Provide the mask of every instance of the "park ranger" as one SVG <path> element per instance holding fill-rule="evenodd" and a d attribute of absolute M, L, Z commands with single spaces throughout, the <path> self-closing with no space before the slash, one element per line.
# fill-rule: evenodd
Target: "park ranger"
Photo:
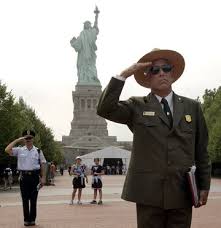
<path fill-rule="evenodd" d="M 25 130 L 20 138 L 16 139 L 7 146 L 5 150 L 9 155 L 17 157 L 17 168 L 20 173 L 20 187 L 23 205 L 24 225 L 27 226 L 31 226 L 35 225 L 36 215 L 37 201 L 38 191 L 43 185 L 43 178 L 42 176 L 43 172 L 42 167 L 42 163 L 46 163 L 45 156 L 44 158 L 43 152 L 33 145 L 33 141 L 36 133 L 32 130 Z M 19 143 L 23 143 L 26 145 L 22 146 L 15 147 Z"/>
<path fill-rule="evenodd" d="M 188 228 L 191 226 L 192 206 L 191 196 L 187 181 L 186 174 L 191 166 L 196 165 L 196 175 L 200 194 L 198 207 L 206 204 L 210 185 L 210 163 L 207 151 L 208 134 L 206 125 L 200 105 L 197 101 L 175 94 L 172 88 L 172 84 L 183 74 L 185 63 L 183 56 L 178 52 L 171 50 L 163 50 L 155 49 L 145 55 L 136 63 L 122 71 L 119 75 L 113 77 L 101 96 L 98 106 L 97 114 L 109 120 L 127 125 L 133 133 L 133 146 L 130 163 L 127 174 L 122 195 L 122 198 L 129 201 L 135 202 L 137 207 L 137 218 L 138 228 Z M 126 101 L 118 101 L 126 80 L 133 74 L 137 82 L 142 86 L 151 90 L 148 95 L 140 97 L 132 97 Z"/>

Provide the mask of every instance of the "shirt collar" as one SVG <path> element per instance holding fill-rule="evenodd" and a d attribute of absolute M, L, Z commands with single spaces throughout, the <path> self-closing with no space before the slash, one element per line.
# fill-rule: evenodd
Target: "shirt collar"
<path fill-rule="evenodd" d="M 25 144 L 24 149 L 30 151 L 34 149 L 36 148 L 33 144 L 33 147 L 31 149 L 31 150 L 28 149 L 26 145 Z"/>
<path fill-rule="evenodd" d="M 170 108 L 172 105 L 173 99 L 172 101 L 173 95 L 173 91 L 172 91 L 165 97 L 164 97 L 167 101 Z M 161 97 L 158 95 L 154 94 L 160 103 L 163 97 Z"/>

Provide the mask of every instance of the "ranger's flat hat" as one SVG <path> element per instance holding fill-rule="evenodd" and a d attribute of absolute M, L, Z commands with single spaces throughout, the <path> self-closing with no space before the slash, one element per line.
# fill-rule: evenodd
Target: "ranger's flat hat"
<path fill-rule="evenodd" d="M 185 62 L 183 56 L 179 53 L 175 51 L 171 50 L 159 49 L 155 48 L 150 52 L 143 56 L 138 62 L 138 63 L 151 62 L 155 61 L 159 59 L 164 59 L 168 61 L 173 67 L 172 72 L 173 82 L 175 82 L 182 74 L 184 70 L 185 66 Z M 137 71 L 134 75 L 135 78 L 138 83 L 142 86 L 147 88 L 151 88 L 150 87 L 149 77 L 141 70 L 142 71 Z"/>

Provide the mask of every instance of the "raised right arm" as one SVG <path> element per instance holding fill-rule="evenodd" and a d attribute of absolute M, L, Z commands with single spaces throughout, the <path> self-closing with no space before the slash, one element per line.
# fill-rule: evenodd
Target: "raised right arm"
<path fill-rule="evenodd" d="M 128 68 L 121 72 L 120 76 L 123 80 L 120 80 L 116 78 L 112 78 L 100 97 L 97 109 L 97 114 L 107 119 L 118 123 L 127 124 L 129 123 L 132 117 L 132 102 L 134 102 L 130 99 L 127 101 L 119 101 L 119 98 L 125 82 L 126 78 L 127 78 L 133 75 L 136 71 L 140 70 L 144 70 L 146 67 L 151 65 L 153 63 L 147 62 L 149 63 L 138 63 L 134 64 Z"/>
<path fill-rule="evenodd" d="M 100 98 L 99 101 L 97 109 L 97 114 L 102 117 L 115 122 L 125 124 L 128 122 L 131 117 L 132 113 L 129 107 L 129 104 L 126 100 L 125 102 L 119 101 L 119 98 L 125 82 L 115 78 L 112 78 L 109 83 L 108 85 L 102 93 Z"/>
<path fill-rule="evenodd" d="M 16 144 L 24 140 L 24 137 L 19 137 L 21 138 L 16 139 L 9 144 L 5 149 L 5 152 L 9 154 L 10 156 L 14 155 L 12 153 L 12 148 L 15 147 Z"/>

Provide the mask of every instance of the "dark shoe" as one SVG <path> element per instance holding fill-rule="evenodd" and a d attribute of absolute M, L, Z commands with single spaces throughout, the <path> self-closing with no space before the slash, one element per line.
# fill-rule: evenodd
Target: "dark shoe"
<path fill-rule="evenodd" d="M 98 203 L 98 205 L 102 205 L 104 203 L 100 200 Z"/>
<path fill-rule="evenodd" d="M 99 200 L 97 204 L 99 205 L 103 204 L 102 200 L 100 200 L 100 202 Z"/>
<path fill-rule="evenodd" d="M 97 204 L 97 201 L 95 200 L 93 200 L 89 203 L 92 204 Z"/>
<path fill-rule="evenodd" d="M 36 226 L 35 221 L 31 221 L 29 224 L 29 226 L 35 226 L 35 224 Z"/>
<path fill-rule="evenodd" d="M 26 221 L 24 221 L 24 226 L 30 226 L 30 223 Z"/>

